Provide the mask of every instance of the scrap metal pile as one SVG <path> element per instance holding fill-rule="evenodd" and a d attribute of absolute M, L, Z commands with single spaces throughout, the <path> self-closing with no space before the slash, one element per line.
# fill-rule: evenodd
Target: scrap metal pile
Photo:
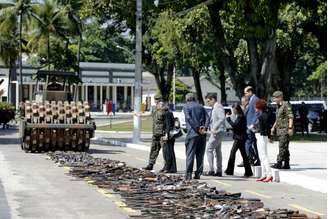
<path fill-rule="evenodd" d="M 136 218 L 230 218 L 286 218 L 301 219 L 310 218 L 305 215 L 297 212 L 286 209 L 271 210 L 264 207 L 263 202 L 258 199 L 250 199 L 242 198 L 240 193 L 230 193 L 213 187 L 209 187 L 207 183 L 193 180 L 191 181 L 185 181 L 181 175 L 171 175 L 159 174 L 130 167 L 123 162 L 100 158 L 95 158 L 86 153 L 70 152 L 57 151 L 49 153 L 50 158 L 60 165 L 71 167 L 69 173 L 74 177 L 91 180 L 93 184 L 100 188 L 120 194 L 127 206 L 140 211 L 140 214 L 130 216 Z"/>

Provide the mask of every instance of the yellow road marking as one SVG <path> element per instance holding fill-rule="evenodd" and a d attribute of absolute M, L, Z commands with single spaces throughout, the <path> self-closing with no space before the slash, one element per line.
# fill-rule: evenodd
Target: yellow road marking
<path fill-rule="evenodd" d="M 126 207 L 127 206 L 124 202 L 120 201 L 115 201 L 115 203 L 118 207 L 123 208 L 121 207 Z"/>
<path fill-rule="evenodd" d="M 109 198 L 113 198 L 115 196 L 113 195 L 109 192 L 106 190 L 102 189 L 98 189 L 96 190 L 105 196 Z"/>
<path fill-rule="evenodd" d="M 123 207 L 122 209 L 130 213 L 134 213 L 137 212 L 137 211 L 131 208 L 127 207 Z"/>
<path fill-rule="evenodd" d="M 324 216 L 324 214 L 317 212 L 301 206 L 296 204 L 289 204 L 289 206 L 305 212 L 311 213 L 319 216 Z"/>
<path fill-rule="evenodd" d="M 68 172 L 72 169 L 70 167 L 64 166 L 64 173 L 70 173 Z"/>
<path fill-rule="evenodd" d="M 249 190 L 246 190 L 246 192 L 251 194 L 254 195 L 267 199 L 271 199 L 273 197 L 266 195 L 253 191 Z"/>
<path fill-rule="evenodd" d="M 232 185 L 228 183 L 220 182 L 222 181 L 215 181 L 217 180 L 213 181 L 224 186 L 228 187 L 232 187 Z"/>
<path fill-rule="evenodd" d="M 92 184 L 96 182 L 93 180 L 88 180 L 86 181 L 88 184 Z"/>

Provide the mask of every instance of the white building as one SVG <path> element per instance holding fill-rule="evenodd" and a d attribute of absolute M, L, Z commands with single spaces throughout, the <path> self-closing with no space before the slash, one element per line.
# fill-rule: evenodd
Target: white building
<path fill-rule="evenodd" d="M 133 93 L 135 69 L 135 64 L 109 63 L 100 63 L 80 62 L 80 68 L 83 84 L 79 86 L 79 94 L 82 94 L 78 98 L 79 100 L 88 101 L 94 110 L 100 110 L 106 99 L 111 100 L 115 103 L 117 109 L 131 109 L 133 106 Z M 36 73 L 38 69 L 24 64 L 23 69 L 23 100 L 32 100 L 34 97 L 36 82 L 32 79 L 32 75 Z M 17 86 L 19 78 L 19 69 L 17 68 L 12 70 L 11 81 L 11 97 L 8 96 L 8 83 L 4 83 L 0 86 L 6 90 L 6 91 L 1 100 L 11 99 L 9 100 L 18 107 L 18 95 L 19 87 Z M 8 80 L 9 69 L 2 66 L 0 66 L 0 79 Z M 44 84 L 39 83 L 41 87 Z"/>

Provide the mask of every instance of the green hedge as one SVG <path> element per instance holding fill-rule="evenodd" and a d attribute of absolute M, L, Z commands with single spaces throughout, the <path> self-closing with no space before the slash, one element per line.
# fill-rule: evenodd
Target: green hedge
<path fill-rule="evenodd" d="M 13 119 L 15 118 L 15 107 L 12 105 L 5 102 L 0 102 L 0 124 L 2 124 L 5 128 L 5 125 Z"/>

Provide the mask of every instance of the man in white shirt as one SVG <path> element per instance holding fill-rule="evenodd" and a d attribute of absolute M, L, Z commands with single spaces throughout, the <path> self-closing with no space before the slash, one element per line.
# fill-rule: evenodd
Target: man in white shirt
<path fill-rule="evenodd" d="M 225 113 L 224 108 L 221 104 L 217 102 L 217 98 L 216 94 L 208 94 L 207 97 L 207 102 L 210 107 L 213 107 L 211 114 L 210 121 L 210 129 L 209 131 L 210 135 L 209 139 L 207 143 L 207 150 L 206 150 L 208 162 L 209 163 L 210 171 L 205 175 L 212 176 L 217 176 L 221 177 L 222 175 L 222 157 L 221 144 L 224 136 L 225 130 Z M 214 172 L 214 152 L 216 155 L 216 172 Z"/>

